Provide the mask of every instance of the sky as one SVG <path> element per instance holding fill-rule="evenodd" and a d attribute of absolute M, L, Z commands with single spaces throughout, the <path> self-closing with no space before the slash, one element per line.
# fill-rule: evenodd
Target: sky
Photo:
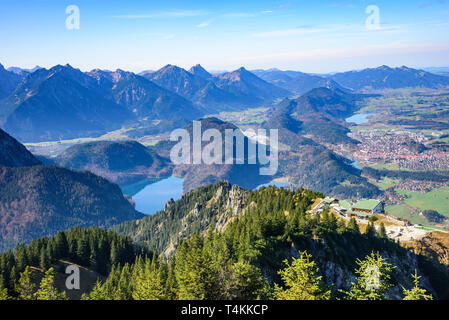
<path fill-rule="evenodd" d="M 186 68 L 199 63 L 208 70 L 233 70 L 243 66 L 248 69 L 261 69 L 276 68 L 315 73 L 325 73 L 375 67 L 382 65 L 397 66 L 405 65 L 416 68 L 449 66 L 449 0 L 320 0 L 298 1 L 239 0 L 207 1 L 167 0 L 163 1 L 141 0 L 70 0 L 0 0 L 0 62 L 6 67 L 15 66 L 31 68 L 37 65 L 48 68 L 57 64 L 69 64 L 84 71 L 96 68 L 114 70 L 118 68 L 135 72 L 146 70 L 156 70 L 167 64 L 173 64 Z M 79 18 L 70 10 L 74 5 L 79 11 Z"/>

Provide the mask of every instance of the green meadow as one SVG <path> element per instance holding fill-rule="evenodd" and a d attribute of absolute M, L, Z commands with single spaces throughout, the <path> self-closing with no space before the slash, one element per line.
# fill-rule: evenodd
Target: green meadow
<path fill-rule="evenodd" d="M 401 190 L 397 189 L 396 192 L 407 195 L 407 198 L 403 201 L 408 205 L 419 210 L 436 210 L 441 214 L 449 217 L 449 186 L 444 186 L 425 193 L 421 193 L 409 191 Z"/>

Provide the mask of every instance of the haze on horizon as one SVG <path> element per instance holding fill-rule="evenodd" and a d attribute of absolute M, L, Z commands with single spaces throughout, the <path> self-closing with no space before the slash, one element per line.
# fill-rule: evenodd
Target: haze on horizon
<path fill-rule="evenodd" d="M 248 69 L 263 69 L 274 68 L 296 70 L 314 73 L 324 73 L 374 67 L 381 65 L 398 66 L 406 65 L 415 68 L 449 66 L 449 1 L 444 0 L 378 1 L 352 0 L 332 1 L 328 0 L 306 1 L 226 1 L 213 3 L 201 0 L 191 1 L 172 0 L 168 1 L 96 1 L 80 0 L 70 1 L 26 0 L 20 1 L 0 0 L 0 38 L 1 42 L 0 61 L 5 67 L 16 66 L 24 68 L 32 68 L 37 65 L 48 68 L 58 64 L 69 64 L 84 71 L 97 68 L 114 70 L 118 68 L 138 72 L 149 69 L 156 70 L 167 64 L 174 64 L 186 68 L 199 63 L 208 70 L 232 70 L 243 66 Z M 80 9 L 80 27 L 77 31 L 66 28 L 66 7 L 75 4 Z M 374 29 L 367 28 L 366 21 L 371 14 L 366 11 L 371 4 L 379 8 L 379 27 Z"/>

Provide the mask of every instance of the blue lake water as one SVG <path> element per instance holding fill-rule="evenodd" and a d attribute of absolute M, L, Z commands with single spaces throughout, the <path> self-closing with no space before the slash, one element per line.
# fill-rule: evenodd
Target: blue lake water
<path fill-rule="evenodd" d="M 353 162 L 352 161 L 351 165 L 356 168 L 362 170 L 362 167 L 359 165 L 357 160 Z"/>
<path fill-rule="evenodd" d="M 368 117 L 375 114 L 371 113 L 359 113 L 361 114 L 356 114 L 352 116 L 345 119 L 346 122 L 349 122 L 353 123 L 360 124 L 364 123 L 370 120 Z"/>
<path fill-rule="evenodd" d="M 136 210 L 146 214 L 153 214 L 163 209 L 166 202 L 172 198 L 176 201 L 176 200 L 180 199 L 183 193 L 183 187 L 182 187 L 184 179 L 175 177 L 174 176 L 146 185 L 145 187 L 131 197 L 135 203 L 135 208 Z"/>
<path fill-rule="evenodd" d="M 357 160 L 356 160 L 352 162 L 351 161 L 351 165 L 355 168 L 360 170 L 364 169 L 359 165 Z M 346 158 L 351 159 L 351 157 L 349 153 L 344 153 L 345 157 L 348 157 Z"/>

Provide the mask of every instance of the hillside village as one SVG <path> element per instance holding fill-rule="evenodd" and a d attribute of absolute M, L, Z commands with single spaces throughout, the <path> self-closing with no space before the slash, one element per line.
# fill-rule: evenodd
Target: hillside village
<path fill-rule="evenodd" d="M 431 230 L 425 229 L 419 225 L 414 225 L 407 221 L 397 219 L 386 214 L 384 210 L 384 201 L 375 199 L 362 199 L 354 202 L 347 199 L 343 200 L 339 200 L 335 198 L 327 197 L 316 199 L 308 213 L 312 215 L 319 214 L 326 210 L 334 214 L 338 217 L 347 221 L 353 217 L 362 228 L 366 227 L 369 221 L 373 223 L 377 230 L 383 222 L 388 237 L 394 240 L 402 242 L 407 242 L 419 240 L 426 236 Z"/>

